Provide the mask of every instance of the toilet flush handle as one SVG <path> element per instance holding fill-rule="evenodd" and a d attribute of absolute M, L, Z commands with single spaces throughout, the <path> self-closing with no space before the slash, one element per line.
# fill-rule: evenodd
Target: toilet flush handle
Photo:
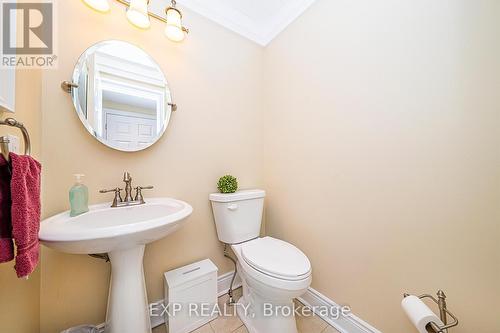
<path fill-rule="evenodd" d="M 227 210 L 234 211 L 238 209 L 238 205 L 233 203 L 234 204 L 229 204 L 227 208 L 229 209 Z"/>

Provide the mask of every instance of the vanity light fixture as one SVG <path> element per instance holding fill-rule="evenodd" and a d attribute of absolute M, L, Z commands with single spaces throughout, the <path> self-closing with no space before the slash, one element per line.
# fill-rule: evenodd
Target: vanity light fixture
<path fill-rule="evenodd" d="M 166 9 L 166 21 L 167 19 L 165 30 L 166 37 L 175 42 L 180 42 L 184 40 L 189 30 L 182 26 L 182 13 L 176 7 L 176 0 L 171 0 L 171 6 Z"/>
<path fill-rule="evenodd" d="M 110 6 L 108 0 L 83 0 L 84 3 L 91 8 L 97 11 L 102 12 L 107 12 L 110 10 Z"/>
<path fill-rule="evenodd" d="M 189 31 L 190 30 L 182 25 L 182 13 L 176 6 L 176 0 L 171 0 L 170 6 L 165 9 L 166 18 L 148 11 L 148 6 L 151 0 L 114 0 L 117 2 L 128 7 L 127 9 L 126 16 L 130 23 L 137 27 L 144 29 L 148 29 L 151 26 L 150 17 L 166 23 L 165 34 L 171 41 L 180 42 L 184 40 Z M 82 0 L 86 5 L 95 10 L 101 12 L 108 12 L 110 8 L 109 0 Z"/>
<path fill-rule="evenodd" d="M 149 15 L 148 8 L 149 0 L 131 0 L 126 15 L 130 23 L 139 28 L 144 29 L 148 29 L 151 24 L 149 19 Z"/>

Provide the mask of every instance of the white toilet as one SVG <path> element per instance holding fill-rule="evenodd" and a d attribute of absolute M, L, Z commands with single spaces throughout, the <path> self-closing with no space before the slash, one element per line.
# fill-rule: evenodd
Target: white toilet
<path fill-rule="evenodd" d="M 293 314 L 293 299 L 304 294 L 311 283 L 312 277 L 311 265 L 306 255 L 296 247 L 286 242 L 270 237 L 259 238 L 262 218 L 265 190 L 247 190 L 229 194 L 218 193 L 210 195 L 219 240 L 226 244 L 230 244 L 237 258 L 238 263 L 237 268 L 243 284 L 243 295 L 239 300 L 237 306 L 238 314 L 250 333 L 297 333 L 295 318 Z"/>

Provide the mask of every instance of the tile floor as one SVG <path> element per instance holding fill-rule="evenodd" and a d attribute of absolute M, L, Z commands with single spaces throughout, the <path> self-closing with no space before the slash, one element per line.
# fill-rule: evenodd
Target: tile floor
<path fill-rule="evenodd" d="M 230 315 L 231 316 L 220 316 L 216 319 L 195 331 L 192 333 L 249 333 L 238 317 Z M 299 333 L 338 333 L 338 331 L 333 328 L 320 318 L 316 316 L 311 316 L 307 317 L 297 316 L 297 325 Z M 154 329 L 152 333 L 165 333 L 166 331 L 165 326 L 163 325 Z M 228 296 L 225 295 L 219 298 L 219 305 L 222 309 L 223 304 L 228 301 Z M 241 296 L 241 287 L 234 292 L 236 300 Z M 297 302 L 299 306 L 303 305 Z"/>

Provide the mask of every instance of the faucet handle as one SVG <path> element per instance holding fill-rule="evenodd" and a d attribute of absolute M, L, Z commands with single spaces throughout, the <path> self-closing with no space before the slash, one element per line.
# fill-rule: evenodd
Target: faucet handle
<path fill-rule="evenodd" d="M 134 201 L 138 201 L 142 203 L 145 203 L 142 193 L 142 190 L 147 190 L 154 189 L 154 187 L 152 186 L 138 186 L 135 188 L 136 192 L 136 193 Z"/>
<path fill-rule="evenodd" d="M 101 190 L 98 192 L 103 194 L 113 192 L 117 193 L 121 193 L 119 192 L 123 189 L 117 187 L 117 188 L 106 190 Z"/>
<path fill-rule="evenodd" d="M 139 189 L 144 190 L 142 189 L 146 190 L 149 190 L 154 189 L 154 186 L 137 186 L 136 189 Z"/>
<path fill-rule="evenodd" d="M 113 189 L 105 190 L 101 190 L 98 192 L 103 194 L 113 192 L 117 193 L 115 192 L 119 192 L 123 189 L 119 188 L 115 188 Z"/>
<path fill-rule="evenodd" d="M 118 188 L 107 190 L 101 190 L 98 192 L 105 194 L 103 193 L 107 193 L 114 192 L 115 194 L 111 208 L 112 207 L 117 207 L 119 203 L 123 201 L 121 195 L 121 193 L 122 189 L 117 187 Z"/>

